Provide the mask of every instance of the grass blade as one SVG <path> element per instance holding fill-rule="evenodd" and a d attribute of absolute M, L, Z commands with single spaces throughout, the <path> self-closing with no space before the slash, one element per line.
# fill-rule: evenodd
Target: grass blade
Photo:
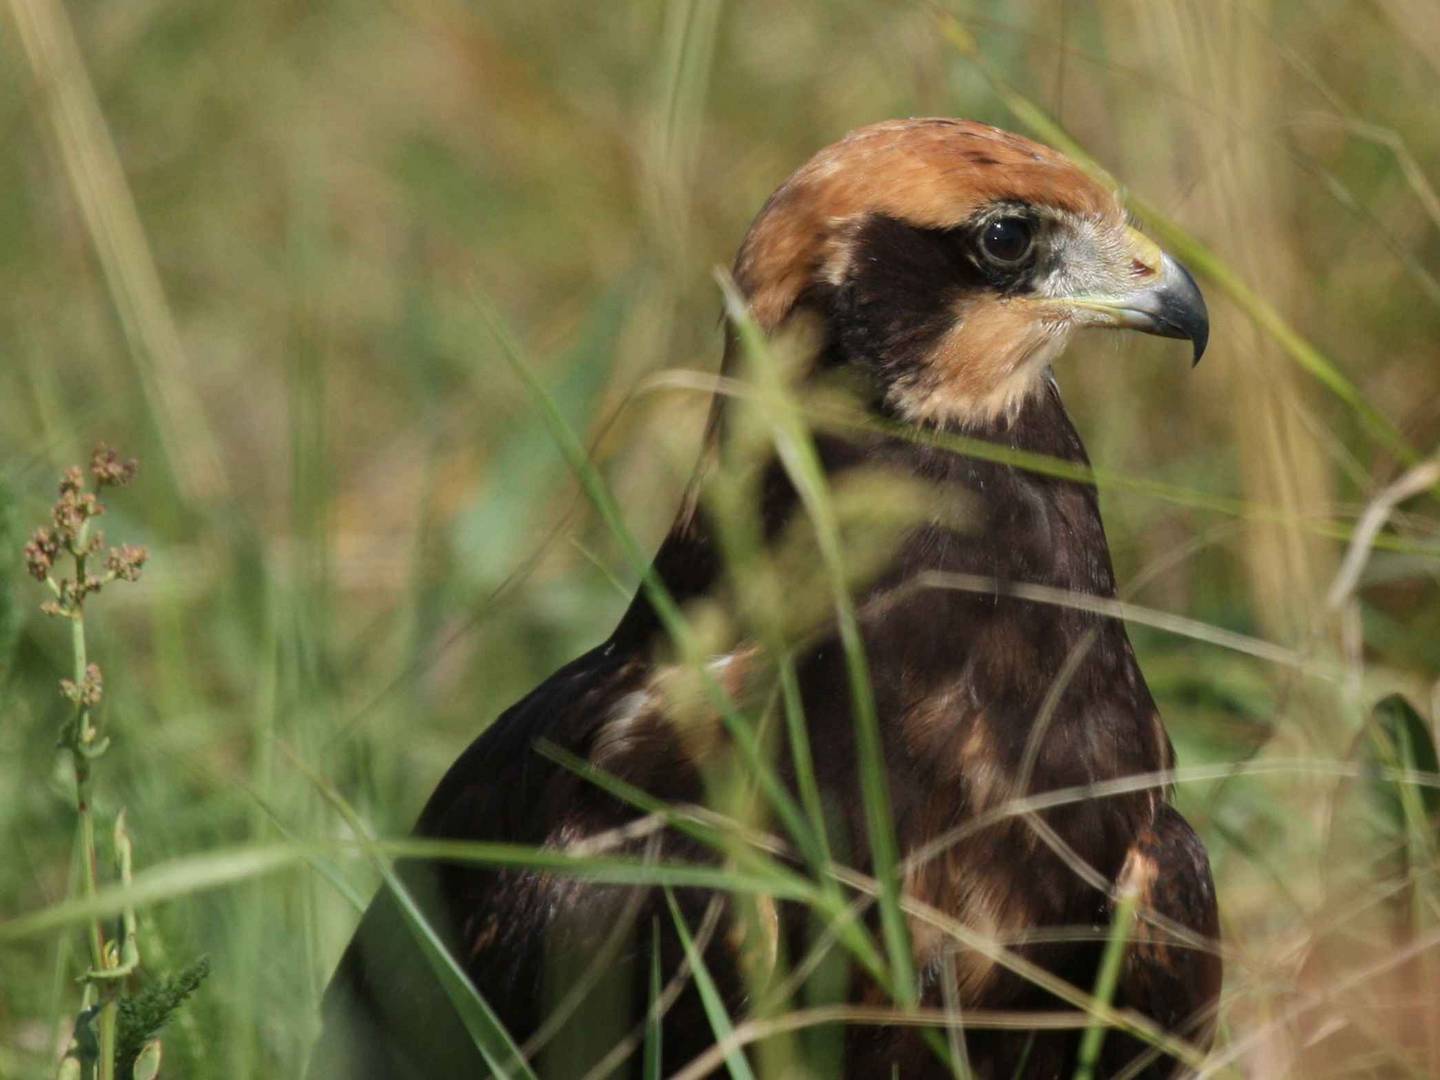
<path fill-rule="evenodd" d="M 660 966 L 659 923 L 652 919 L 650 979 L 645 1039 L 643 1050 L 643 1063 L 642 1074 L 645 1080 L 661 1080 L 663 1055 L 663 1018 L 659 1006 L 662 990 L 662 980 Z"/>
<path fill-rule="evenodd" d="M 900 907 L 899 860 L 876 706 L 856 610 L 850 592 L 838 527 L 828 495 L 828 487 L 814 444 L 797 403 L 787 393 L 763 335 L 731 280 L 720 276 L 728 314 L 736 328 L 763 394 L 774 404 L 771 415 L 779 457 L 814 526 L 821 556 L 832 582 L 835 614 L 848 674 L 855 727 L 862 798 L 875 875 L 880 884 L 879 908 L 890 970 L 891 991 L 902 1005 L 914 1005 L 918 1000 L 906 921 Z"/>
<path fill-rule="evenodd" d="M 333 786 L 324 778 L 292 755 L 292 761 L 361 841 L 370 859 L 383 876 L 384 883 L 395 900 L 405 924 L 478 1050 L 496 1076 L 537 1080 L 515 1042 L 484 998 L 469 980 L 395 871 L 392 860 L 374 841 L 364 823 Z"/>
<path fill-rule="evenodd" d="M 1125 953 L 1138 903 L 1138 891 L 1128 890 L 1123 893 L 1117 906 L 1097 977 L 1094 998 L 1102 1007 L 1108 1007 L 1114 999 Z M 1093 1080 L 1108 1026 L 1098 1014 L 1093 1012 L 1090 1023 L 1081 1039 L 1075 1080 Z"/>
<path fill-rule="evenodd" d="M 666 899 L 706 1013 L 718 1042 L 733 1039 L 734 1028 L 719 992 L 695 944 L 672 892 L 667 888 Z M 724 1056 L 732 1080 L 756 1080 L 743 1051 L 738 1046 L 733 1046 Z"/>
<path fill-rule="evenodd" d="M 1262 332 L 1276 342 L 1287 355 L 1353 412 L 1370 435 L 1403 463 L 1414 464 L 1419 457 L 1392 422 L 1379 411 L 1321 350 L 1296 330 L 1263 296 L 1246 284 L 1231 266 L 1153 204 L 1132 195 L 1127 199 L 1163 242 L 1195 272 L 1215 284 L 1245 312 Z M 1117 187 L 1103 168 L 1043 108 L 1012 85 L 986 59 L 974 39 L 954 15 L 941 15 L 941 31 L 964 58 L 975 66 L 1010 112 L 1034 135 Z"/>

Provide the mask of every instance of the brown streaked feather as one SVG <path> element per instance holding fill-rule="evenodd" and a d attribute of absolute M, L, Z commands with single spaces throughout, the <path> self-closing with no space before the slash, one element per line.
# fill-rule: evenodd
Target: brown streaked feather
<path fill-rule="evenodd" d="M 1215 891 L 1205 850 L 1191 827 L 1171 805 L 1161 804 L 1151 825 L 1143 830 L 1128 854 L 1118 881 L 1121 889 L 1135 890 L 1139 917 L 1127 946 L 1118 1001 L 1149 1016 L 1186 1041 L 1202 1047 L 1209 1045 L 1216 1024 L 1215 1005 L 1221 986 L 1222 962 L 1218 952 L 1219 921 Z M 1177 1063 L 1135 1041 L 1121 1037 L 1107 1049 L 1106 1057 L 1112 1071 L 1119 1071 L 1141 1055 L 1153 1056 L 1156 1062 L 1140 1076 L 1173 1076 Z M 1189 932 L 1193 940 L 1177 940 L 1172 925 Z"/>
<path fill-rule="evenodd" d="M 615 702 L 612 712 L 596 731 L 589 752 L 590 764 L 635 783 L 643 779 L 630 774 L 636 763 L 645 762 L 646 773 L 676 768 L 700 769 L 714 763 L 716 757 L 725 747 L 722 721 L 703 683 L 708 677 L 739 708 L 743 708 L 758 650 L 747 646 L 708 662 L 703 672 L 672 664 L 656 667 L 643 685 Z"/>

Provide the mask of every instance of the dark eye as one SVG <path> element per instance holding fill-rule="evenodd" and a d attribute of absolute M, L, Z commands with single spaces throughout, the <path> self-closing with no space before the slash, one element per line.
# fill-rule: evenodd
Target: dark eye
<path fill-rule="evenodd" d="M 981 238 L 981 246 L 985 255 L 995 263 L 1008 266 L 1018 264 L 1030 254 L 1033 244 L 1033 229 L 1025 218 L 1011 216 L 996 219 L 985 226 Z"/>

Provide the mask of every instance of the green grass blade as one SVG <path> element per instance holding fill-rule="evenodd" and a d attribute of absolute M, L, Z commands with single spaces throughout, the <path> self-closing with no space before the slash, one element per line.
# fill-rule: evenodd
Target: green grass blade
<path fill-rule="evenodd" d="M 695 944 L 672 892 L 667 888 L 666 899 L 706 1013 L 718 1042 L 733 1037 L 734 1028 L 718 989 L 704 962 L 703 957 Z M 756 1080 L 743 1051 L 737 1044 L 726 1053 L 726 1061 L 731 1077 L 735 1080 Z"/>
<path fill-rule="evenodd" d="M 203 853 L 151 866 L 135 873 L 129 887 L 111 886 L 101 889 L 92 897 L 77 896 L 0 923 L 0 942 L 19 940 L 83 922 L 91 918 L 115 916 L 127 906 L 142 907 L 253 879 L 295 866 L 304 860 L 304 851 L 291 845 L 269 844 Z"/>
<path fill-rule="evenodd" d="M 543 870 L 573 878 L 612 885 L 708 888 L 716 891 L 760 894 L 793 901 L 809 901 L 815 894 L 815 886 L 801 875 L 687 863 L 657 863 L 638 857 L 603 855 L 576 855 L 558 850 L 515 844 L 413 839 L 374 842 L 378 850 L 393 857 Z"/>
<path fill-rule="evenodd" d="M 480 1054 L 496 1076 L 537 1080 L 515 1042 L 483 996 L 472 984 L 395 872 L 392 860 L 371 837 L 365 824 L 334 787 L 326 779 L 292 756 L 292 760 L 360 840 L 368 856 L 383 876 L 384 883 L 395 900 L 405 924 Z"/>
<path fill-rule="evenodd" d="M 660 966 L 659 921 L 652 920 L 650 979 L 644 1044 L 642 1074 L 645 1080 L 661 1080 L 663 1055 L 663 1018 L 659 1007 L 662 993 L 662 979 Z"/>
<path fill-rule="evenodd" d="M 515 844 L 420 839 L 368 840 L 362 845 L 366 852 L 392 858 L 421 859 L 502 867 L 540 869 L 569 877 L 611 885 L 708 888 L 716 891 L 753 893 L 796 902 L 812 902 L 817 888 L 801 875 L 784 876 L 702 864 L 659 864 L 636 858 L 613 856 L 577 856 L 556 850 Z M 130 886 L 113 885 L 102 889 L 92 898 L 70 898 L 0 923 L 0 942 L 23 940 L 99 917 L 111 917 L 132 906 L 143 907 L 239 883 L 301 865 L 310 865 L 314 857 L 354 845 L 333 842 L 326 844 L 283 844 L 251 845 L 177 858 L 137 871 Z"/>
<path fill-rule="evenodd" d="M 1354 528 L 1341 522 L 1355 513 L 1345 508 L 1328 520 L 1322 515 L 1298 516 L 1281 508 L 1234 496 L 1205 491 L 1023 450 L 954 432 L 923 429 L 831 407 L 804 409 L 804 414 L 815 427 L 829 430 L 868 432 L 913 443 L 934 446 L 983 461 L 1004 464 L 1031 473 L 1100 486 L 1112 495 L 1124 493 L 1176 506 L 1258 523 L 1288 525 L 1318 537 L 1349 542 Z M 1434 558 L 1440 557 L 1440 548 L 1383 533 L 1375 539 L 1374 548 Z M 715 388 L 713 379 L 696 379 L 687 372 L 654 381 L 654 386 L 711 393 Z M 741 393 L 732 382 L 724 385 L 725 393 Z"/>
<path fill-rule="evenodd" d="M 1138 903 L 1138 893 L 1132 890 L 1123 891 L 1115 912 L 1096 980 L 1094 1000 L 1104 1007 L 1108 1007 L 1114 999 Z M 1091 1021 L 1082 1036 L 1074 1080 L 1093 1080 L 1108 1026 L 1097 1013 L 1092 1013 Z"/>
<path fill-rule="evenodd" d="M 521 1054 L 519 1048 L 481 994 L 474 987 L 393 871 L 387 868 L 385 878 L 387 886 L 395 898 L 407 926 L 485 1061 L 497 1076 L 535 1079 L 535 1075 Z"/>
<path fill-rule="evenodd" d="M 737 330 L 763 394 L 775 404 L 771 415 L 779 457 L 813 524 L 824 564 L 831 578 L 836 619 L 847 668 L 855 727 L 862 798 L 875 875 L 880 884 L 879 908 L 891 977 L 891 992 L 902 1005 L 913 1005 L 918 1001 L 907 926 L 900 904 L 899 860 L 878 719 L 867 658 L 846 570 L 838 527 L 829 498 L 826 480 L 809 429 L 797 404 L 791 399 L 769 354 L 769 346 L 733 283 L 723 275 L 720 280 L 729 316 Z"/>

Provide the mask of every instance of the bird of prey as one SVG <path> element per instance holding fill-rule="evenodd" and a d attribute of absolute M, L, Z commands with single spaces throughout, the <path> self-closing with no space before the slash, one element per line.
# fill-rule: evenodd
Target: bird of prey
<path fill-rule="evenodd" d="M 836 378 L 855 390 L 869 428 L 817 427 L 814 452 L 832 486 L 876 468 L 931 493 L 940 510 L 909 521 L 876 568 L 853 586 L 854 623 L 868 668 L 906 908 L 914 1001 L 961 1017 L 960 1049 L 976 1077 L 1071 1076 L 1083 1031 L 1056 1024 L 965 1026 L 964 1015 L 1077 1013 L 1055 981 L 1092 993 L 1116 911 L 1138 911 L 1119 965 L 1113 1004 L 1170 1036 L 1161 1049 L 1131 1028 L 1107 1033 L 1098 1074 L 1175 1075 L 1210 1043 L 1221 977 L 1215 893 L 1205 850 L 1156 776 L 1173 767 L 1173 750 L 1114 604 L 1116 582 L 1083 445 L 1063 405 L 1051 367 L 1077 329 L 1123 328 L 1190 341 L 1197 362 L 1209 336 L 1206 306 L 1190 273 L 1131 224 L 1115 191 L 1054 150 L 985 124 L 935 117 L 861 127 L 818 153 L 774 191 L 743 238 L 732 276 L 755 327 L 773 340 L 803 324 L 813 344 L 800 386 Z M 757 994 L 732 896 L 701 888 L 659 889 L 587 882 L 548 868 L 454 862 L 402 864 L 409 890 L 487 1005 L 544 1077 L 639 1073 L 641 1054 L 605 1056 L 661 1002 L 659 1051 L 667 1075 L 705 1052 L 717 1039 L 678 925 L 686 925 L 713 996 L 738 1023 Z M 448 771 L 419 817 L 418 836 L 576 850 L 598 837 L 656 861 L 723 864 L 724 856 L 690 832 L 636 827 L 644 811 L 595 780 L 601 772 L 666 803 L 704 804 L 707 769 L 734 749 L 728 735 L 696 736 L 695 707 L 676 706 L 675 649 L 655 591 L 641 590 L 606 641 L 562 668 L 483 731 Z M 312 1077 L 486 1076 L 489 1070 L 387 889 L 371 906 L 331 981 Z M 815 780 L 835 860 L 867 874 L 876 867 L 860 786 L 856 710 L 837 606 L 790 654 Z M 846 1028 L 835 1069 L 854 1077 L 953 1075 L 922 1025 L 886 1023 L 875 974 L 858 965 L 840 979 L 839 1001 L 873 1008 Z M 703 466 L 653 564 L 653 577 L 681 608 L 727 592 L 722 530 Z M 776 457 L 755 486 L 761 543 L 795 542 L 804 494 Z M 772 676 L 757 641 L 740 641 L 707 668 L 738 699 Z M 798 962 L 814 943 L 817 920 L 805 906 L 785 900 L 769 907 L 773 949 Z M 1013 814 L 1013 799 L 1107 784 L 1109 789 Z M 981 948 L 914 916 L 917 903 L 1003 949 Z M 795 753 L 779 738 L 775 774 L 796 791 Z M 713 411 L 706 456 L 724 439 L 733 398 Z M 737 372 L 741 346 L 730 332 L 724 371 Z M 652 974 L 676 992 L 652 999 Z M 546 1024 L 560 1001 L 569 1019 Z M 874 905 L 863 923 L 880 934 Z"/>

